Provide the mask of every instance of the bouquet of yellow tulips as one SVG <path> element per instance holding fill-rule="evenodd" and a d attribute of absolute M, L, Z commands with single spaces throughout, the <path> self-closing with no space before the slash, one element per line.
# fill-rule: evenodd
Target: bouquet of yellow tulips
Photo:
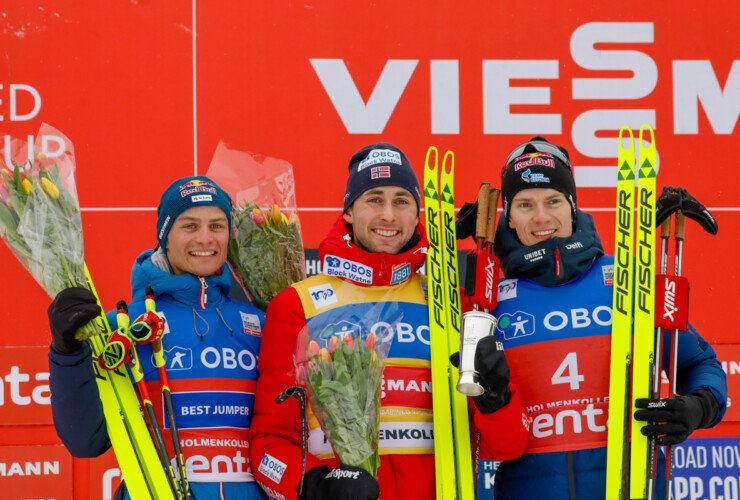
<path fill-rule="evenodd" d="M 23 166 L 15 161 L 12 167 L 0 159 L 0 236 L 24 266 L 52 299 L 62 289 L 74 286 L 88 287 L 84 269 L 84 253 L 80 212 L 74 184 L 74 159 L 71 153 L 66 152 L 52 165 L 44 153 L 38 152 L 33 155 L 33 160 Z M 100 333 L 94 323 L 90 322 L 76 332 L 76 337 L 81 340 Z"/>
<path fill-rule="evenodd" d="M 272 298 L 285 288 L 305 278 L 303 247 L 298 219 L 294 213 L 289 218 L 275 205 L 268 211 L 263 211 L 255 205 L 246 202 L 241 206 L 234 206 L 233 213 L 234 228 L 228 248 L 228 256 L 231 263 L 238 271 L 241 279 L 254 304 L 264 311 Z"/>
<path fill-rule="evenodd" d="M 340 460 L 344 464 L 363 468 L 377 478 L 377 471 L 380 464 L 379 453 L 379 439 L 381 384 L 385 360 L 390 350 L 396 326 L 402 317 L 396 302 L 387 302 L 374 305 L 360 304 L 345 306 L 339 314 L 323 314 L 311 319 L 299 337 L 296 353 L 296 371 L 298 382 L 308 387 L 311 409 Z"/>

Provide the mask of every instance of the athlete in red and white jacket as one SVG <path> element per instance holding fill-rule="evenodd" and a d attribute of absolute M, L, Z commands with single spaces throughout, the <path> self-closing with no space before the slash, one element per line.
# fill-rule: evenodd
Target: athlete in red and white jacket
<path fill-rule="evenodd" d="M 250 434 L 250 457 L 255 478 L 269 496 L 278 499 L 372 499 L 423 499 L 435 497 L 434 458 L 428 316 L 425 278 L 415 272 L 424 264 L 427 244 L 423 226 L 419 221 L 419 190 L 415 176 L 401 150 L 381 142 L 364 148 L 352 156 L 344 211 L 318 249 L 324 271 L 281 292 L 268 307 L 258 368 L 260 373 Z M 278 405 L 274 397 L 296 383 L 294 355 L 298 335 L 312 318 L 340 321 L 346 310 L 393 300 L 403 311 L 402 321 L 395 326 L 394 337 L 384 373 L 381 399 L 380 448 L 381 460 L 377 483 L 368 472 L 340 465 L 314 417 L 309 415 L 309 436 L 305 479 L 299 496 L 299 485 L 302 479 L 301 418 L 298 403 L 293 397 Z M 528 440 L 528 424 L 515 387 L 509 383 L 504 353 L 489 352 L 483 359 L 493 362 L 486 382 L 490 391 L 472 404 L 472 427 L 480 433 L 479 458 L 505 460 L 520 457 Z"/>

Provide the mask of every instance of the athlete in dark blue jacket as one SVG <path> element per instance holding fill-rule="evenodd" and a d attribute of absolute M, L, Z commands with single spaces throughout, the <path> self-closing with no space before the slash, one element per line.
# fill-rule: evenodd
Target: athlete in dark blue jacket
<path fill-rule="evenodd" d="M 503 212 L 498 225 L 494 247 L 506 278 L 499 282 L 496 334 L 504 345 L 512 382 L 517 387 L 530 422 L 530 435 L 524 455 L 516 460 L 504 461 L 498 469 L 494 485 L 495 500 L 540 498 L 563 499 L 593 500 L 605 497 L 607 422 L 608 410 L 613 258 L 605 255 L 591 216 L 577 209 L 575 185 L 567 151 L 538 136 L 511 152 L 502 171 Z M 726 377 L 710 345 L 692 329 L 680 333 L 678 339 L 678 396 L 668 422 L 650 429 L 660 444 L 676 444 L 685 440 L 694 429 L 715 426 L 725 413 L 727 394 Z M 657 498 L 662 498 L 663 478 L 659 473 Z M 669 341 L 662 358 L 668 359 Z M 644 420 L 646 409 L 636 413 Z"/>
<path fill-rule="evenodd" d="M 132 299 L 128 309 L 132 321 L 143 312 L 146 286 L 152 287 L 158 311 L 166 321 L 165 333 L 162 339 L 178 429 L 192 495 L 196 500 L 240 498 L 261 499 L 267 498 L 254 481 L 248 462 L 249 448 L 247 437 L 251 418 L 257 374 L 257 362 L 264 316 L 256 307 L 230 300 L 231 275 L 225 260 L 231 225 L 231 202 L 227 194 L 207 178 L 199 176 L 177 180 L 164 192 L 158 211 L 157 231 L 159 246 L 140 255 L 132 269 Z M 48 310 L 53 338 L 49 356 L 51 399 L 55 429 L 72 456 L 97 457 L 111 447 L 93 371 L 90 346 L 74 339 L 75 330 L 100 312 L 91 293 L 81 288 L 72 288 L 60 292 Z M 161 387 L 149 344 L 136 347 L 161 428 L 166 420 L 160 396 Z M 108 314 L 112 329 L 116 329 L 115 314 Z M 117 492 L 117 498 L 128 497 L 123 486 Z M 166 443 L 170 444 L 169 428 L 163 428 Z"/>

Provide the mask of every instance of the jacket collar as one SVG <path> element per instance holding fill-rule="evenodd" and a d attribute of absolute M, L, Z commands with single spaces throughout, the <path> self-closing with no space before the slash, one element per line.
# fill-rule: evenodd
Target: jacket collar
<path fill-rule="evenodd" d="M 322 263 L 322 273 L 329 276 L 336 276 L 355 284 L 367 286 L 385 286 L 399 284 L 409 279 L 424 264 L 428 245 L 423 224 L 420 219 L 417 229 L 420 239 L 410 250 L 397 254 L 390 254 L 382 252 L 367 252 L 353 243 L 351 233 L 344 218 L 340 215 L 319 247 L 319 257 Z"/>
<path fill-rule="evenodd" d="M 181 306 L 198 309 L 220 307 L 225 301 L 231 286 L 231 277 L 227 264 L 223 265 L 219 273 L 202 279 L 192 274 L 174 275 L 163 270 L 152 262 L 153 249 L 144 252 L 137 258 L 133 267 L 131 276 L 132 296 L 133 301 L 145 300 L 145 286 L 151 286 L 156 297 Z"/>

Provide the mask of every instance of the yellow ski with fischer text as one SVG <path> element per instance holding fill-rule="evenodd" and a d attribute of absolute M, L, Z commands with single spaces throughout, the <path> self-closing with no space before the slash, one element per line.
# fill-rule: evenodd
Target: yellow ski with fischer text
<path fill-rule="evenodd" d="M 432 385 L 436 492 L 437 500 L 449 500 L 456 498 L 456 487 L 451 402 L 449 389 L 449 360 L 446 327 L 446 314 L 444 306 L 443 249 L 440 227 L 440 209 L 438 172 L 439 154 L 437 148 L 432 146 L 427 152 L 423 178 L 425 223 L 429 246 L 426 263 L 426 268 L 428 279 L 428 296 L 430 339 L 430 358 Z"/>
<path fill-rule="evenodd" d="M 654 133 L 649 125 L 643 125 L 640 131 L 639 141 L 637 211 L 635 254 L 636 268 L 634 298 L 634 342 L 632 384 L 632 409 L 637 398 L 650 398 L 652 383 L 652 376 L 656 376 L 654 364 L 655 354 L 655 322 L 654 318 L 655 298 L 655 282 L 656 230 L 655 216 L 656 198 L 656 150 Z M 630 499 L 648 499 L 647 483 L 648 469 L 648 438 L 642 434 L 640 429 L 648 423 L 635 420 L 632 416 L 631 427 L 630 489 Z M 650 133 L 650 145 L 645 147 L 642 136 L 645 132 Z"/>
<path fill-rule="evenodd" d="M 628 423 L 630 419 L 630 375 L 632 343 L 633 260 L 635 189 L 635 157 L 633 133 L 629 127 L 622 127 L 619 134 L 614 262 L 611 349 L 609 392 L 607 453 L 606 500 L 625 500 L 628 489 Z M 629 139 L 629 148 L 624 147 L 623 138 Z"/>
<path fill-rule="evenodd" d="M 460 289 L 456 238 L 454 196 L 454 153 L 448 150 L 444 156 L 440 175 L 441 229 L 443 272 L 442 271 L 445 294 L 446 328 L 448 347 L 448 357 L 460 349 L 461 324 L 460 320 L 461 308 Z M 451 398 L 456 472 L 457 496 L 458 500 L 475 500 L 468 404 L 467 397 L 456 390 L 459 377 L 459 370 L 449 369 L 449 387 Z"/>
<path fill-rule="evenodd" d="M 112 331 L 104 312 L 96 320 L 101 333 L 88 340 L 93 352 L 93 364 L 100 397 L 103 407 L 107 431 L 130 497 L 134 500 L 145 499 L 168 500 L 174 497 L 145 421 L 142 410 L 129 374 L 124 365 L 115 370 L 102 370 L 96 361 Z M 89 287 L 103 309 L 86 265 L 85 272 Z"/>

